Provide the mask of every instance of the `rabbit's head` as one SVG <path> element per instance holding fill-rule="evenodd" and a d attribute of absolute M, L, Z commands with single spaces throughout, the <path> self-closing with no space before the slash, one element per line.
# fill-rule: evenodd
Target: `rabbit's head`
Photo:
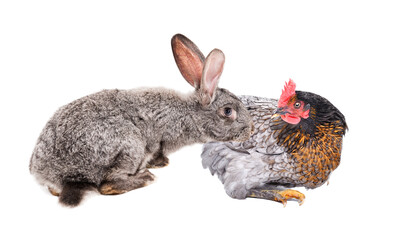
<path fill-rule="evenodd" d="M 223 70 L 225 59 L 223 52 L 218 49 L 212 50 L 206 58 L 204 56 L 195 44 L 183 35 L 177 34 L 172 39 L 172 48 L 176 63 L 184 78 L 195 88 L 194 97 L 197 103 L 195 111 L 195 115 L 198 120 L 197 124 L 198 129 L 206 135 L 206 140 L 221 141 L 246 141 L 250 136 L 254 127 L 252 123 L 252 119 L 241 101 L 233 94 L 226 89 L 222 89 L 217 87 L 219 80 Z"/>

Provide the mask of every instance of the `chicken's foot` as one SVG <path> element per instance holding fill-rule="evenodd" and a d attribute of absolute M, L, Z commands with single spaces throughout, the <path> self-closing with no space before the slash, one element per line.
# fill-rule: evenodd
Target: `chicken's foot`
<path fill-rule="evenodd" d="M 304 203 L 305 195 L 298 191 L 290 189 L 282 190 L 276 190 L 256 189 L 251 189 L 247 195 L 247 197 L 264 199 L 269 200 L 280 202 L 284 205 L 284 208 L 286 205 L 288 200 L 289 200 L 293 199 L 298 201 L 299 205 L 301 205 Z"/>

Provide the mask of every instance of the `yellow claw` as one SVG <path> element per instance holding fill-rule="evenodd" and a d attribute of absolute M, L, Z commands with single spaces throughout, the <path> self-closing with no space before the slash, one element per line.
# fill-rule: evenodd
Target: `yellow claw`
<path fill-rule="evenodd" d="M 298 202 L 300 207 L 304 202 L 305 197 L 306 196 L 302 193 L 298 191 L 290 189 L 286 189 L 288 190 L 279 191 L 278 193 L 280 196 L 280 198 L 276 199 L 276 201 L 280 201 L 284 206 L 285 207 L 287 203 L 287 200 L 292 199 L 296 199 Z"/>

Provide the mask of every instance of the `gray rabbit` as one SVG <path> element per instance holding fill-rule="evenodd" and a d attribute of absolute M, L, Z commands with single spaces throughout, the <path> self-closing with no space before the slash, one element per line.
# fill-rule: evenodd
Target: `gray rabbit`
<path fill-rule="evenodd" d="M 146 168 L 162 167 L 168 164 L 167 155 L 186 145 L 211 141 L 242 141 L 248 139 L 253 129 L 252 121 L 247 110 L 236 96 L 228 91 L 217 86 L 225 61 L 224 54 L 216 48 L 205 58 L 196 45 L 184 36 L 177 33 L 172 39 L 172 48 L 176 63 L 183 76 L 196 90 L 187 96 L 164 88 L 124 90 L 106 90 L 80 98 L 60 108 L 48 122 L 39 137 L 30 161 L 30 171 L 40 183 L 46 186 L 53 195 L 58 196 L 60 203 L 72 207 L 80 203 L 86 191 L 97 189 L 101 194 L 110 195 L 124 193 L 147 185 L 154 180 L 154 175 Z"/>

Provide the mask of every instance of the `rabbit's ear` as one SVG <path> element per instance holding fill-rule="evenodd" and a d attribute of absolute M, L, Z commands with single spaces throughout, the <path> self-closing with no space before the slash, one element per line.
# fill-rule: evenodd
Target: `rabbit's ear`
<path fill-rule="evenodd" d="M 220 49 L 215 49 L 210 52 L 205 61 L 202 75 L 201 86 L 200 90 L 202 98 L 202 105 L 209 105 L 214 99 L 217 86 L 221 75 L 223 71 L 225 60 L 225 55 Z"/>
<path fill-rule="evenodd" d="M 172 38 L 171 42 L 173 54 L 177 65 L 181 73 L 188 83 L 192 85 L 196 89 L 200 89 L 200 83 L 203 69 L 203 65 L 205 58 L 204 56 L 195 44 L 190 40 L 186 37 L 180 34 L 175 34 Z"/>

